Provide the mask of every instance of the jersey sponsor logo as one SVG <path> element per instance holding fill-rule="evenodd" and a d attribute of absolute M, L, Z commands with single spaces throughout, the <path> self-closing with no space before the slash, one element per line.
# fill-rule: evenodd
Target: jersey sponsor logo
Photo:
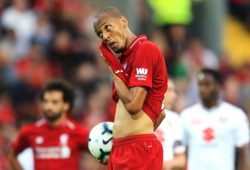
<path fill-rule="evenodd" d="M 38 159 L 62 159 L 69 158 L 70 156 L 71 151 L 69 147 L 63 146 L 64 147 L 59 146 L 55 146 L 53 147 L 36 147 L 35 150 L 35 157 Z"/>
<path fill-rule="evenodd" d="M 137 80 L 143 80 L 143 81 L 147 80 L 148 69 L 144 68 L 136 68 L 136 76 Z"/>
<path fill-rule="evenodd" d="M 38 159 L 62 159 L 69 158 L 71 154 L 71 150 L 68 145 L 69 135 L 70 134 L 64 133 L 59 136 L 59 146 L 43 146 L 35 147 L 35 157 Z M 38 136 L 37 138 L 36 136 L 35 143 L 39 145 L 46 142 L 43 141 L 45 140 L 42 136 Z"/>
<path fill-rule="evenodd" d="M 211 128 L 207 128 L 203 130 L 203 140 L 206 142 L 210 142 L 215 139 L 214 131 L 215 130 Z"/>

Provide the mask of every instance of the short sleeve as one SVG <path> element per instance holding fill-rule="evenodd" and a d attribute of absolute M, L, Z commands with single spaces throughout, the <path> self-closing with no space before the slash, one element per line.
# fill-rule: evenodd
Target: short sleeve
<path fill-rule="evenodd" d="M 131 75 L 129 82 L 129 86 L 131 87 L 136 86 L 145 86 L 151 88 L 152 86 L 152 81 L 153 71 L 155 60 L 157 60 L 158 56 L 157 48 L 150 43 L 143 43 L 145 44 L 141 44 L 136 50 L 134 55 L 133 58 L 132 70 Z"/>
<path fill-rule="evenodd" d="M 249 143 L 249 134 L 250 136 L 249 127 L 248 120 L 246 115 L 241 109 L 238 114 L 238 118 L 236 123 L 235 134 L 235 141 L 236 139 L 235 143 L 237 147 L 241 147 Z"/>
<path fill-rule="evenodd" d="M 175 122 L 174 126 L 175 125 L 174 135 L 175 134 L 174 144 L 173 148 L 174 146 L 174 153 L 181 153 L 185 152 L 185 149 L 186 151 L 183 141 L 184 136 L 183 138 L 184 133 L 183 135 L 183 130 L 181 122 L 179 117 L 176 114 Z"/>
<path fill-rule="evenodd" d="M 21 129 L 16 139 L 12 144 L 12 147 L 15 153 L 17 154 L 21 153 L 24 149 L 30 146 L 30 143 L 28 139 L 29 131 L 28 127 L 25 127 Z"/>

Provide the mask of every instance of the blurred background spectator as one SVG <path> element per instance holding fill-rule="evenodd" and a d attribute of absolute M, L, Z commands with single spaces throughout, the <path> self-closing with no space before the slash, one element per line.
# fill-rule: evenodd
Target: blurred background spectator
<path fill-rule="evenodd" d="M 7 147 L 22 125 L 31 122 L 40 118 L 37 96 L 42 84 L 54 78 L 63 78 L 71 82 L 78 90 L 76 103 L 71 116 L 82 123 L 91 127 L 99 122 L 113 119 L 115 109 L 111 97 L 111 83 L 107 68 L 99 55 L 99 42 L 94 34 L 92 23 L 96 9 L 105 6 L 116 6 L 123 10 L 129 19 L 133 30 L 137 30 L 137 34 L 146 34 L 161 47 L 164 53 L 170 76 L 175 82 L 179 97 L 174 106 L 174 111 L 179 112 L 198 100 L 197 88 L 195 76 L 198 70 L 206 66 L 220 70 L 224 82 L 223 95 L 225 100 L 243 108 L 246 113 L 250 116 L 250 21 L 249 17 L 250 5 L 249 0 L 183 0 L 179 1 L 173 0 L 133 0 L 121 1 L 111 0 L 107 1 L 97 0 L 0 0 L 0 7 L 0 140 L 0 169 L 9 170 L 9 166 L 5 156 Z M 82 161 L 82 170 L 94 170 L 95 161 L 91 157 Z"/>

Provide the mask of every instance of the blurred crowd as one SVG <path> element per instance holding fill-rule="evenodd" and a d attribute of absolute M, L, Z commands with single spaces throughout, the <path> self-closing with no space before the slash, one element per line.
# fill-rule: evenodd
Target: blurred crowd
<path fill-rule="evenodd" d="M 111 78 L 105 63 L 101 58 L 98 47 L 100 43 L 94 33 L 92 23 L 96 10 L 101 7 L 99 3 L 89 2 L 81 0 L 0 0 L 0 170 L 8 170 L 9 166 L 6 156 L 8 146 L 23 125 L 37 120 L 42 116 L 39 110 L 38 94 L 42 86 L 51 79 L 60 78 L 66 79 L 74 85 L 77 96 L 73 111 L 69 116 L 90 128 L 99 122 L 112 120 L 114 115 L 114 104 L 111 98 Z M 171 4 L 172 9 L 177 9 L 179 4 L 174 3 L 163 5 L 153 0 L 136 0 L 138 24 L 138 34 L 147 34 L 151 40 L 158 44 L 165 56 L 169 74 L 177 85 L 178 97 L 174 110 L 178 112 L 197 101 L 198 97 L 196 78 L 197 71 L 204 67 L 218 69 L 222 75 L 224 86 L 223 96 L 225 100 L 243 108 L 250 118 L 250 55 L 244 64 L 235 66 L 228 58 L 228 53 L 222 49 L 218 54 L 207 47 L 200 37 L 192 36 L 188 29 L 196 15 L 192 15 L 192 3 L 203 3 L 203 1 L 195 1 L 181 4 L 180 11 L 186 11 L 182 15 L 171 20 L 165 19 L 161 12 Z M 250 32 L 250 3 L 243 0 L 228 0 L 227 15 L 234 17 L 239 22 Z M 84 159 L 82 169 L 88 160 Z"/>

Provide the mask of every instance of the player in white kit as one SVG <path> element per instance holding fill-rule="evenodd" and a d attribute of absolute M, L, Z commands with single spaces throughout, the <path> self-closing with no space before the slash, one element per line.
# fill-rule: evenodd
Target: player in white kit
<path fill-rule="evenodd" d="M 220 99 L 221 79 L 217 71 L 209 69 L 203 69 L 197 74 L 201 102 L 194 105 L 184 110 L 181 114 L 181 118 L 184 130 L 184 141 L 187 146 L 188 154 L 188 170 L 250 170 L 248 157 L 249 131 L 249 127 L 246 115 L 241 109 Z M 237 166 L 235 169 L 235 158 L 237 158 Z"/>
<path fill-rule="evenodd" d="M 166 115 L 165 119 L 161 122 L 160 126 L 157 128 L 156 133 L 157 136 L 161 142 L 163 146 L 163 170 L 170 170 L 175 168 L 180 169 L 184 169 L 186 161 L 185 148 L 182 141 L 183 139 L 183 130 L 182 128 L 180 119 L 178 114 L 168 109 L 172 109 L 173 105 L 176 100 L 177 95 L 176 92 L 175 85 L 173 81 L 169 79 L 168 82 L 168 88 L 164 96 L 164 110 Z"/>

